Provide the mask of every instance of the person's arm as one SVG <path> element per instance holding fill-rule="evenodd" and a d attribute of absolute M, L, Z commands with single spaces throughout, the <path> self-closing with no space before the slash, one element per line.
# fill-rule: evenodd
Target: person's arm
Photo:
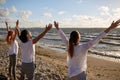
<path fill-rule="evenodd" d="M 8 32 L 9 30 L 8 23 L 5 21 L 6 26 L 7 30 Z"/>
<path fill-rule="evenodd" d="M 17 29 L 19 24 L 19 20 L 16 21 L 16 25 L 15 34 L 13 39 L 14 41 L 18 33 Z"/>
<path fill-rule="evenodd" d="M 109 25 L 111 26 L 107 28 L 104 32 L 108 33 L 110 31 L 120 25 L 120 19 L 115 22 L 113 21 L 111 25 Z"/>
<path fill-rule="evenodd" d="M 56 28 L 60 36 L 67 46 L 68 48 L 69 42 L 69 41 L 65 34 L 59 27 L 59 26 L 58 22 L 54 21 L 54 25 Z"/>
<path fill-rule="evenodd" d="M 105 30 L 92 40 L 88 42 L 87 43 L 86 45 L 85 43 L 85 47 L 88 49 L 92 47 L 94 45 L 99 42 L 101 38 L 103 38 L 106 34 L 107 33 L 113 29 L 120 25 L 120 19 L 115 22 L 113 21 L 111 25 L 109 25 L 111 26 L 105 29 Z"/>
<path fill-rule="evenodd" d="M 18 36 L 19 37 L 20 37 L 20 33 L 19 24 L 19 20 L 17 20 L 16 25 L 16 30 L 15 31 Z"/>
<path fill-rule="evenodd" d="M 47 24 L 45 30 L 34 39 L 33 40 L 33 44 L 37 43 L 48 31 L 52 28 L 52 24 L 49 24 L 47 27 Z"/>

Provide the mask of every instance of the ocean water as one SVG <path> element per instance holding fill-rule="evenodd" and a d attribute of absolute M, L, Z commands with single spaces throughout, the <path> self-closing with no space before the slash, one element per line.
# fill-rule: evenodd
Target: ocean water
<path fill-rule="evenodd" d="M 94 46 L 90 49 L 89 48 L 89 53 L 88 53 L 89 55 L 101 57 L 106 59 L 115 60 L 119 62 L 120 60 L 120 29 L 118 28 L 116 29 L 115 29 L 111 31 L 102 39 L 101 39 L 99 43 Z M 62 53 L 63 52 L 66 50 L 65 45 L 59 36 L 56 29 L 52 28 L 54 29 L 52 29 L 41 39 L 40 40 L 37 44 L 38 45 L 42 47 L 53 49 L 58 51 Z M 69 36 L 70 32 L 74 30 L 78 30 L 80 32 L 81 36 L 81 44 L 83 44 L 88 41 L 93 39 L 95 37 L 101 32 L 104 31 L 104 28 L 65 28 L 61 29 L 63 30 L 68 38 L 69 38 Z M 44 32 L 44 28 L 33 28 L 29 29 L 31 28 L 27 29 L 30 30 L 32 34 L 32 38 L 34 38 L 39 35 L 43 30 Z M 0 29 L 0 38 L 5 38 L 6 34 L 7 36 L 7 31 L 4 29 Z"/>

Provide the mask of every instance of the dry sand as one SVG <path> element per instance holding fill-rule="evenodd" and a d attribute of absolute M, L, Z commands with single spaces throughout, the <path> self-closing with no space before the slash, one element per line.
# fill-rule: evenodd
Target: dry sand
<path fill-rule="evenodd" d="M 39 47 L 36 47 L 36 65 L 35 76 L 35 80 L 67 80 L 67 67 L 68 69 L 66 62 L 66 53 L 60 53 L 57 51 L 52 50 Z M 104 60 L 102 59 L 89 56 L 88 57 L 88 68 L 87 72 L 88 80 L 120 80 L 120 63 Z M 7 50 L 8 52 L 8 47 L 4 41 L 0 40 L 0 74 L 2 74 L 6 76 L 8 75 L 6 74 L 8 70 L 8 63 L 9 61 L 7 55 L 8 57 Z M 17 68 L 16 73 L 18 78 L 19 77 L 20 69 L 21 60 L 20 62 L 20 56 L 18 56 L 17 64 Z"/>

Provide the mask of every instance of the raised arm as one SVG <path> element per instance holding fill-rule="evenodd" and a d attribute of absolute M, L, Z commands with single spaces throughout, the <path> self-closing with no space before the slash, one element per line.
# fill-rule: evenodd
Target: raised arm
<path fill-rule="evenodd" d="M 69 42 L 69 41 L 65 34 L 59 27 L 59 26 L 58 22 L 54 21 L 54 25 L 56 28 L 60 36 L 67 46 L 68 48 Z"/>
<path fill-rule="evenodd" d="M 49 24 L 47 27 L 47 24 L 45 30 L 34 39 L 33 40 L 33 44 L 37 43 L 48 31 L 52 28 L 52 24 Z"/>
<path fill-rule="evenodd" d="M 17 20 L 16 23 L 16 30 L 15 31 L 18 36 L 19 37 L 20 37 L 20 33 L 19 24 L 19 20 Z"/>
<path fill-rule="evenodd" d="M 14 41 L 18 33 L 17 29 L 19 24 L 19 20 L 16 21 L 16 25 L 15 34 L 13 39 Z"/>
<path fill-rule="evenodd" d="M 113 29 L 120 25 L 120 19 L 115 22 L 113 21 L 111 25 L 109 26 L 111 27 L 109 27 L 104 30 L 105 31 L 99 34 L 99 35 L 92 40 L 88 42 L 87 43 L 86 45 L 85 43 L 85 47 L 88 49 L 100 41 L 101 38 L 107 34 L 105 33 L 107 33 Z"/>
<path fill-rule="evenodd" d="M 8 23 L 5 21 L 6 26 L 7 30 L 8 32 L 9 30 Z"/>
<path fill-rule="evenodd" d="M 113 21 L 111 25 L 109 25 L 111 26 L 107 28 L 104 32 L 108 33 L 109 31 L 115 28 L 120 25 L 120 19 L 115 22 Z"/>

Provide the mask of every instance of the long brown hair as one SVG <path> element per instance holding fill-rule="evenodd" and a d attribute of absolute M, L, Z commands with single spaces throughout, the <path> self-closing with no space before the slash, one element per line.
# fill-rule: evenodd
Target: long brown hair
<path fill-rule="evenodd" d="M 9 30 L 7 35 L 6 40 L 7 44 L 11 44 L 12 35 L 14 34 L 14 30 Z"/>
<path fill-rule="evenodd" d="M 73 57 L 74 47 L 74 45 L 77 45 L 77 43 L 79 36 L 79 32 L 77 31 L 73 31 L 70 33 L 69 44 L 68 53 L 71 58 Z"/>

